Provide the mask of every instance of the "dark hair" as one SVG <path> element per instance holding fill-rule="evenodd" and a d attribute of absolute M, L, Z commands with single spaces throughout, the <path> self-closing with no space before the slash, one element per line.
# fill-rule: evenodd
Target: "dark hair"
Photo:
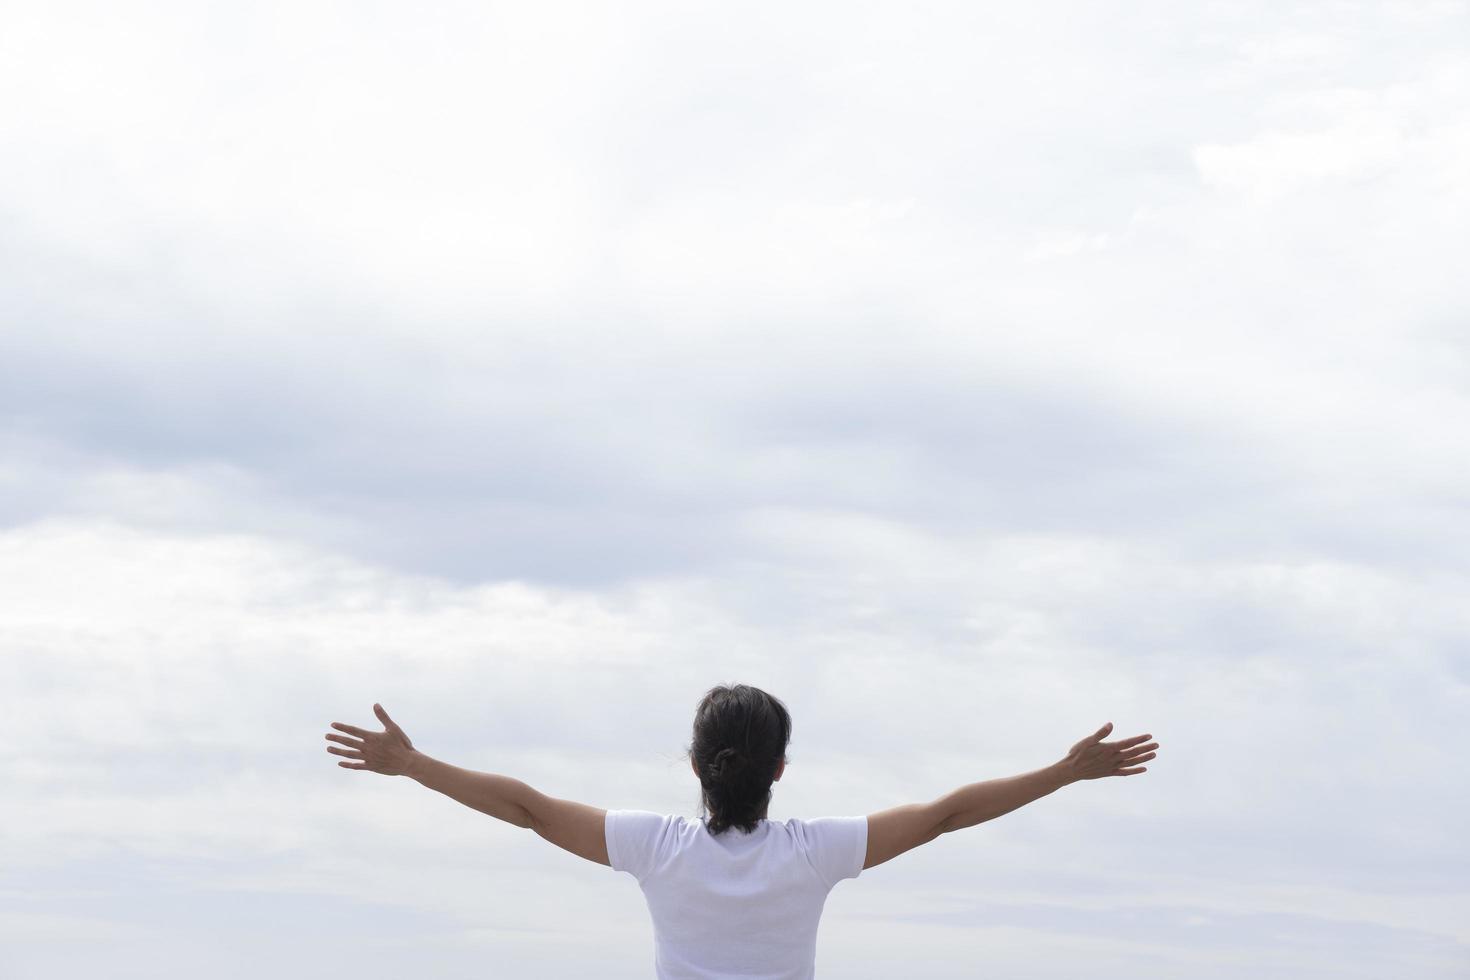
<path fill-rule="evenodd" d="M 755 830 L 770 799 L 774 776 L 783 761 L 791 732 L 791 719 L 784 703 L 762 690 L 742 684 L 710 688 L 697 707 L 693 727 L 693 741 L 689 751 L 696 765 L 702 789 L 702 807 L 708 814 L 707 826 L 711 834 L 718 835 L 733 826 L 748 833 Z"/>

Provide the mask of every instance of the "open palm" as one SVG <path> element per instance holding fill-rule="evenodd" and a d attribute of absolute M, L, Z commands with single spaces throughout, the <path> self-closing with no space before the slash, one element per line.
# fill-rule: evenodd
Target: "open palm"
<path fill-rule="evenodd" d="M 1100 741 L 1113 729 L 1110 721 L 1095 733 L 1079 741 L 1070 750 L 1065 760 L 1075 780 L 1093 779 L 1111 776 L 1125 776 L 1145 772 L 1147 767 L 1137 765 L 1155 757 L 1158 743 L 1139 745 L 1152 737 L 1149 733 L 1114 742 L 1107 743 Z"/>
<path fill-rule="evenodd" d="M 328 746 L 326 751 L 358 761 L 337 763 L 341 767 L 375 772 L 386 775 L 404 775 L 415 753 L 412 743 L 404 731 L 393 721 L 379 704 L 374 704 L 374 712 L 385 727 L 384 732 L 374 732 L 337 722 L 330 725 L 347 735 L 327 734 L 325 738 L 347 747 Z"/>

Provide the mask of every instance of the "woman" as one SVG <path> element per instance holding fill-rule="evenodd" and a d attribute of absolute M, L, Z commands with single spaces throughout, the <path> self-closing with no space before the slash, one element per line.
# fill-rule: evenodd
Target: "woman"
<path fill-rule="evenodd" d="M 818 922 L 826 897 L 835 884 L 947 833 L 998 817 L 1075 781 L 1140 773 L 1159 745 L 1147 734 L 1104 744 L 1111 722 L 1074 745 L 1060 762 L 1023 775 L 969 784 L 931 801 L 897 807 L 867 816 L 768 820 L 772 786 L 784 773 L 792 720 L 782 702 L 756 687 L 739 684 L 712 688 L 697 707 L 689 756 L 702 790 L 702 815 L 698 820 L 637 810 L 608 810 L 547 796 L 511 777 L 461 769 L 418 752 L 380 705 L 373 706 L 386 731 L 374 732 L 335 722 L 329 752 L 356 760 L 339 766 L 391 775 L 405 775 L 472 808 L 524 828 L 581 857 L 634 875 L 642 888 L 654 924 L 656 976 L 662 980 L 729 977 L 798 980 L 813 977 Z"/>

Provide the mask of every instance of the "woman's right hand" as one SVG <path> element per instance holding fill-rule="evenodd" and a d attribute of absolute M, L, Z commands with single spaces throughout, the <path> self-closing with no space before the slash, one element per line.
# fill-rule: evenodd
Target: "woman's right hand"
<path fill-rule="evenodd" d="M 1073 780 L 1095 779 L 1110 776 L 1124 776 L 1145 772 L 1147 768 L 1137 765 L 1155 757 L 1158 743 L 1139 745 L 1152 737 L 1149 733 L 1116 742 L 1106 743 L 1100 741 L 1113 729 L 1110 721 L 1095 733 L 1081 740 L 1071 748 L 1063 763 Z"/>

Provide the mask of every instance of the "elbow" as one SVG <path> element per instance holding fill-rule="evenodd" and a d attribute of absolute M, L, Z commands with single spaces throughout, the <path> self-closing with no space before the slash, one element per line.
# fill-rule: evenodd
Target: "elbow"
<path fill-rule="evenodd" d="M 941 826 L 939 834 L 951 832 L 969 828 L 994 818 L 994 814 L 971 813 L 958 813 L 947 818 Z"/>
<path fill-rule="evenodd" d="M 534 831 L 543 838 L 547 837 L 545 818 L 551 815 L 547 797 L 527 785 L 523 795 L 517 802 L 514 814 L 507 820 L 517 826 Z"/>

